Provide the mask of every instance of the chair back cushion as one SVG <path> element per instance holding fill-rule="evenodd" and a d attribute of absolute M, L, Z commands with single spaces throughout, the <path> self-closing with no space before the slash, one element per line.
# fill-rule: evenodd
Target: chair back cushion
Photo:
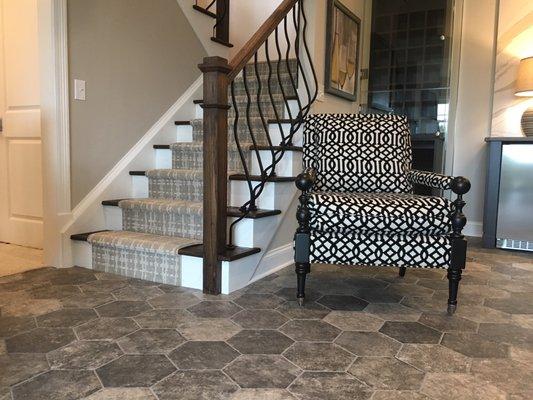
<path fill-rule="evenodd" d="M 372 192 L 407 193 L 412 191 L 412 185 L 408 178 L 408 173 L 411 169 L 412 155 L 409 126 L 406 117 L 387 114 L 316 114 L 306 117 L 304 129 L 304 153 L 303 158 L 305 167 L 313 167 L 317 172 L 317 179 L 313 191 L 342 192 Z"/>

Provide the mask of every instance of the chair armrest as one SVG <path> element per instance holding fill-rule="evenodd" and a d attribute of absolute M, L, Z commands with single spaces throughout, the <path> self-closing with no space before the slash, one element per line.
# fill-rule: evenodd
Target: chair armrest
<path fill-rule="evenodd" d="M 432 172 L 427 171 L 411 170 L 408 174 L 408 178 L 411 183 L 423 185 L 429 187 L 445 190 L 452 189 L 452 183 L 455 178 L 448 176 Z"/>
<path fill-rule="evenodd" d="M 306 170 L 297 176 L 295 183 L 297 188 L 303 192 L 307 192 L 311 190 L 316 180 L 316 171 L 312 168 L 307 168 Z"/>

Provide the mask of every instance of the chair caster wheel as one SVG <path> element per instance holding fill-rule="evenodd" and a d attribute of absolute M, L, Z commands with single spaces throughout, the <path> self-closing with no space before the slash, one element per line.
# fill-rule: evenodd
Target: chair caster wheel
<path fill-rule="evenodd" d="M 298 298 L 297 301 L 298 299 L 298 303 L 300 307 L 303 307 L 304 305 L 304 298 Z"/>
<path fill-rule="evenodd" d="M 450 316 L 454 315 L 455 312 L 457 308 L 457 305 L 455 305 L 449 304 L 447 310 L 447 314 Z"/>

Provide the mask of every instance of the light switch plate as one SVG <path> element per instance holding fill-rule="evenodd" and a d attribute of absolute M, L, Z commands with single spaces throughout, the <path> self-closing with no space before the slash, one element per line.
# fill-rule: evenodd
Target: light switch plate
<path fill-rule="evenodd" d="M 75 79 L 74 82 L 74 98 L 77 100 L 86 100 L 86 82 L 83 80 Z"/>

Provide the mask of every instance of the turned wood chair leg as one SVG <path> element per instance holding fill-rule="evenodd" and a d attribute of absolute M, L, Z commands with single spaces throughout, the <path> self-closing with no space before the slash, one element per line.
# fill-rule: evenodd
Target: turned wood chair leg
<path fill-rule="evenodd" d="M 310 270 L 310 263 L 296 263 L 296 268 L 295 266 L 297 278 L 297 300 L 300 306 L 303 306 L 305 298 L 305 289 L 306 277 Z"/>
<path fill-rule="evenodd" d="M 400 267 L 399 270 L 399 276 L 403 278 L 405 276 L 407 268 L 405 267 Z"/>
<path fill-rule="evenodd" d="M 461 279 L 462 271 L 461 269 L 454 269 L 450 268 L 447 275 L 449 282 L 449 295 L 447 312 L 449 315 L 453 315 L 457 308 L 457 297 L 458 293 L 459 283 Z"/>

